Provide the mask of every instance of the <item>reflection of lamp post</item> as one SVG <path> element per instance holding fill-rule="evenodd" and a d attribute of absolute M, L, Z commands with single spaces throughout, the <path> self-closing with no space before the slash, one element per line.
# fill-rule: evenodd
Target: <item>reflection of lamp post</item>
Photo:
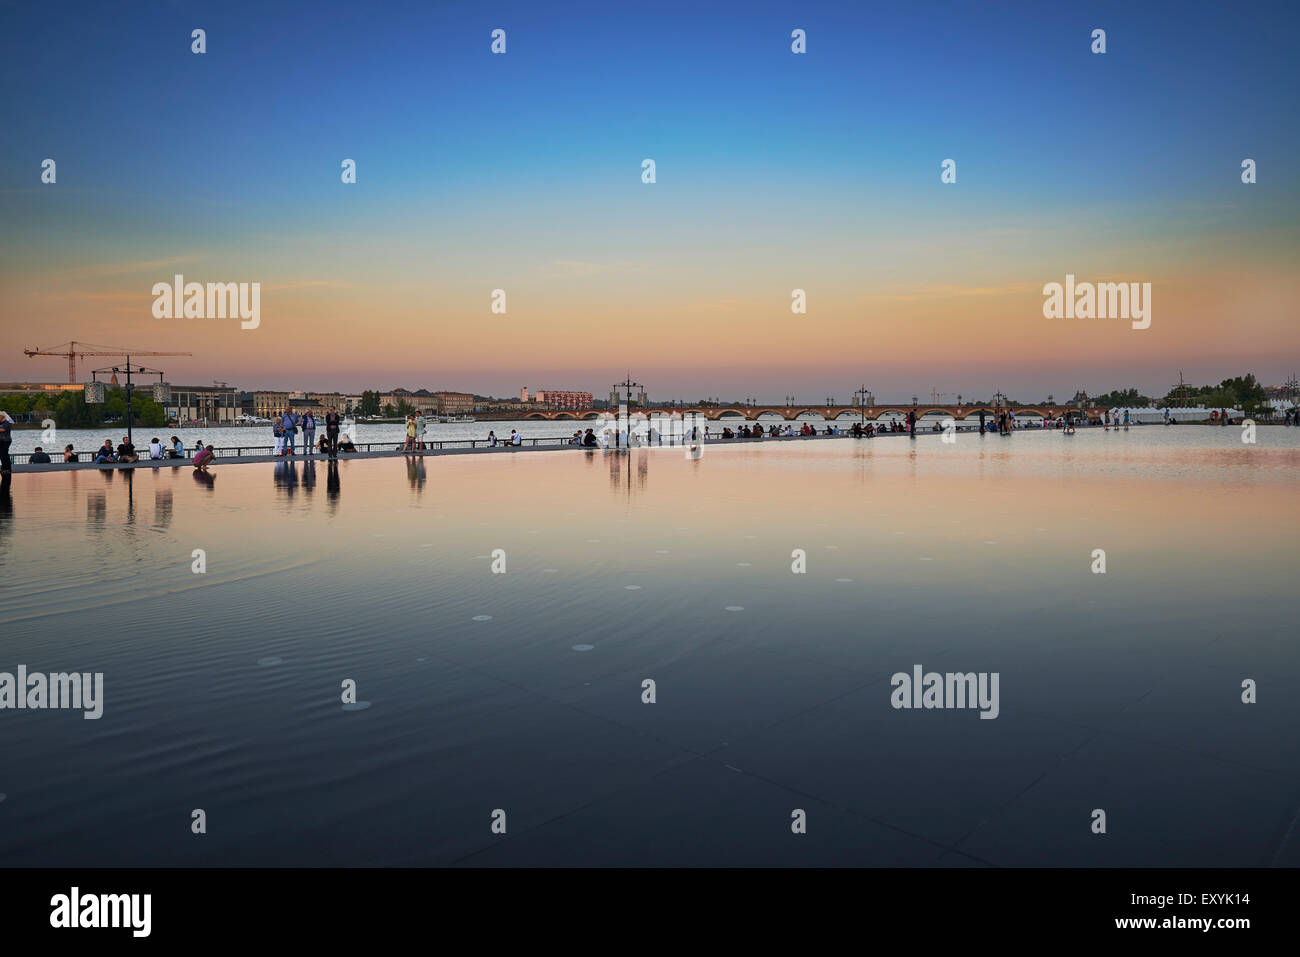
<path fill-rule="evenodd" d="M 916 435 L 917 417 L 918 397 L 914 395 L 912 401 L 912 418 L 910 434 L 911 439 L 915 439 Z"/>

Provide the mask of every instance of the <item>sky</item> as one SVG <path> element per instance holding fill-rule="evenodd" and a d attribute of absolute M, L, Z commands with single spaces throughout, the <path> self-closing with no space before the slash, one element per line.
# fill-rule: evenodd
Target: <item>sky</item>
<path fill-rule="evenodd" d="M 620 3 L 145 3 L 0 3 L 0 119 L 0 380 L 63 380 L 67 362 L 22 354 L 72 341 L 194 354 L 149 361 L 175 383 L 228 382 L 242 389 L 445 389 L 509 396 L 523 387 L 606 392 L 628 372 L 655 398 L 850 399 L 861 384 L 881 400 L 1001 391 L 1022 402 L 1133 386 L 1160 395 L 1182 374 L 1198 384 L 1249 372 L 1274 385 L 1300 367 L 1300 186 L 1295 175 L 1300 10 L 1295 3 Z M 1135 331 L 1127 320 L 1045 318 L 1043 286 L 1070 274 L 1080 281 L 1151 283 L 1151 327 Z M 154 317 L 153 285 L 179 274 L 187 281 L 260 283 L 260 325 L 244 330 L 236 319 Z M 1257 183 L 1241 182 L 1243 158 L 1256 160 Z M 805 30 L 807 53 L 792 53 L 792 30 Z M 492 54 L 492 30 L 505 30 L 506 53 Z M 806 292 L 807 313 L 791 312 L 794 289 Z M 356 183 L 341 182 L 343 160 L 356 161 Z M 192 53 L 193 29 L 205 30 L 206 53 Z M 56 160 L 56 182 L 41 182 L 44 159 Z M 1106 53 L 1091 52 L 1096 28 L 1106 30 Z M 956 162 L 956 182 L 941 182 L 943 160 Z M 656 182 L 642 182 L 642 160 L 654 159 Z M 495 289 L 505 290 L 505 314 L 491 311 Z"/>

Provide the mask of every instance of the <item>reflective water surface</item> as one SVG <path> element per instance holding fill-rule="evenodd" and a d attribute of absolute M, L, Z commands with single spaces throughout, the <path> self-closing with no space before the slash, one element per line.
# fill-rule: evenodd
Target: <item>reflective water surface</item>
<path fill-rule="evenodd" d="M 1272 426 L 1246 446 L 1237 428 L 1151 427 L 1108 433 L 896 438 L 750 444 L 603 454 L 582 451 L 219 466 L 205 479 L 187 469 L 16 474 L 0 496 L 0 672 L 104 672 L 103 718 L 56 710 L 0 710 L 0 863 L 23 865 L 515 864 L 1300 865 L 1300 714 L 1296 566 L 1300 432 Z M 925 670 L 1000 674 L 1000 714 L 891 707 L 891 676 Z M 343 708 L 345 678 L 368 708 Z M 191 813 L 206 811 L 208 833 L 191 834 Z M 1092 833 L 1093 809 L 1106 810 L 1107 834 Z M 1244 680 L 1257 682 L 1257 704 L 1242 703 Z M 793 811 L 806 812 L 807 834 L 792 833 Z M 496 810 L 505 811 L 506 834 L 491 830 Z"/>

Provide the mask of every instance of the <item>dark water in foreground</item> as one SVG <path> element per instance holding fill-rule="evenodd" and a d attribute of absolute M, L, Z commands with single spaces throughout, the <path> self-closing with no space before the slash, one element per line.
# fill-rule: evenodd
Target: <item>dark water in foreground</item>
<path fill-rule="evenodd" d="M 0 865 L 671 864 L 1300 865 L 1300 652 L 1296 651 L 1298 431 L 1267 427 L 1246 447 L 1237 429 L 1147 427 L 1127 433 L 902 439 L 709 448 L 695 461 L 678 450 L 359 461 L 218 467 L 210 485 L 183 471 L 16 475 L 0 512 L 0 670 L 104 672 L 104 717 L 90 722 L 74 711 L 0 710 Z M 928 670 L 999 673 L 999 713 L 891 708 L 891 674 Z M 366 710 L 342 709 L 342 680 L 353 679 Z M 1258 681 L 1258 704 L 1240 702 L 1245 678 Z M 191 834 L 193 809 L 206 811 L 208 834 Z M 807 812 L 807 834 L 791 833 L 793 810 Z M 1094 549 L 1106 550 L 1107 574 L 1091 573 Z M 794 549 L 806 552 L 807 574 L 791 573 Z M 1107 834 L 1090 831 L 1096 808 L 1107 813 Z M 206 573 L 192 573 L 193 549 L 205 550 Z M 642 703 L 643 680 L 655 681 L 657 703 Z M 493 550 L 505 551 L 506 574 L 492 573 Z M 490 830 L 497 808 L 506 813 L 505 835 Z"/>

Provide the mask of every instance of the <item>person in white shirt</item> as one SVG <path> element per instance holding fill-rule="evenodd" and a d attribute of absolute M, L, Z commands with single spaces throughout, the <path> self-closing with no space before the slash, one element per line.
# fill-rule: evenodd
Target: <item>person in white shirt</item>
<path fill-rule="evenodd" d="M 517 431 L 512 429 L 510 441 L 511 446 L 516 447 L 521 447 L 522 443 L 522 436 Z"/>
<path fill-rule="evenodd" d="M 488 438 L 488 443 L 489 447 L 496 447 L 498 444 L 498 440 L 494 432 L 490 430 Z"/>
<path fill-rule="evenodd" d="M 420 450 L 425 450 L 425 439 L 427 420 L 423 413 L 419 412 L 416 417 L 417 448 Z"/>
<path fill-rule="evenodd" d="M 164 457 L 163 448 L 158 438 L 154 436 L 151 440 L 148 447 L 149 451 L 149 458 L 152 460 L 160 460 Z"/>

